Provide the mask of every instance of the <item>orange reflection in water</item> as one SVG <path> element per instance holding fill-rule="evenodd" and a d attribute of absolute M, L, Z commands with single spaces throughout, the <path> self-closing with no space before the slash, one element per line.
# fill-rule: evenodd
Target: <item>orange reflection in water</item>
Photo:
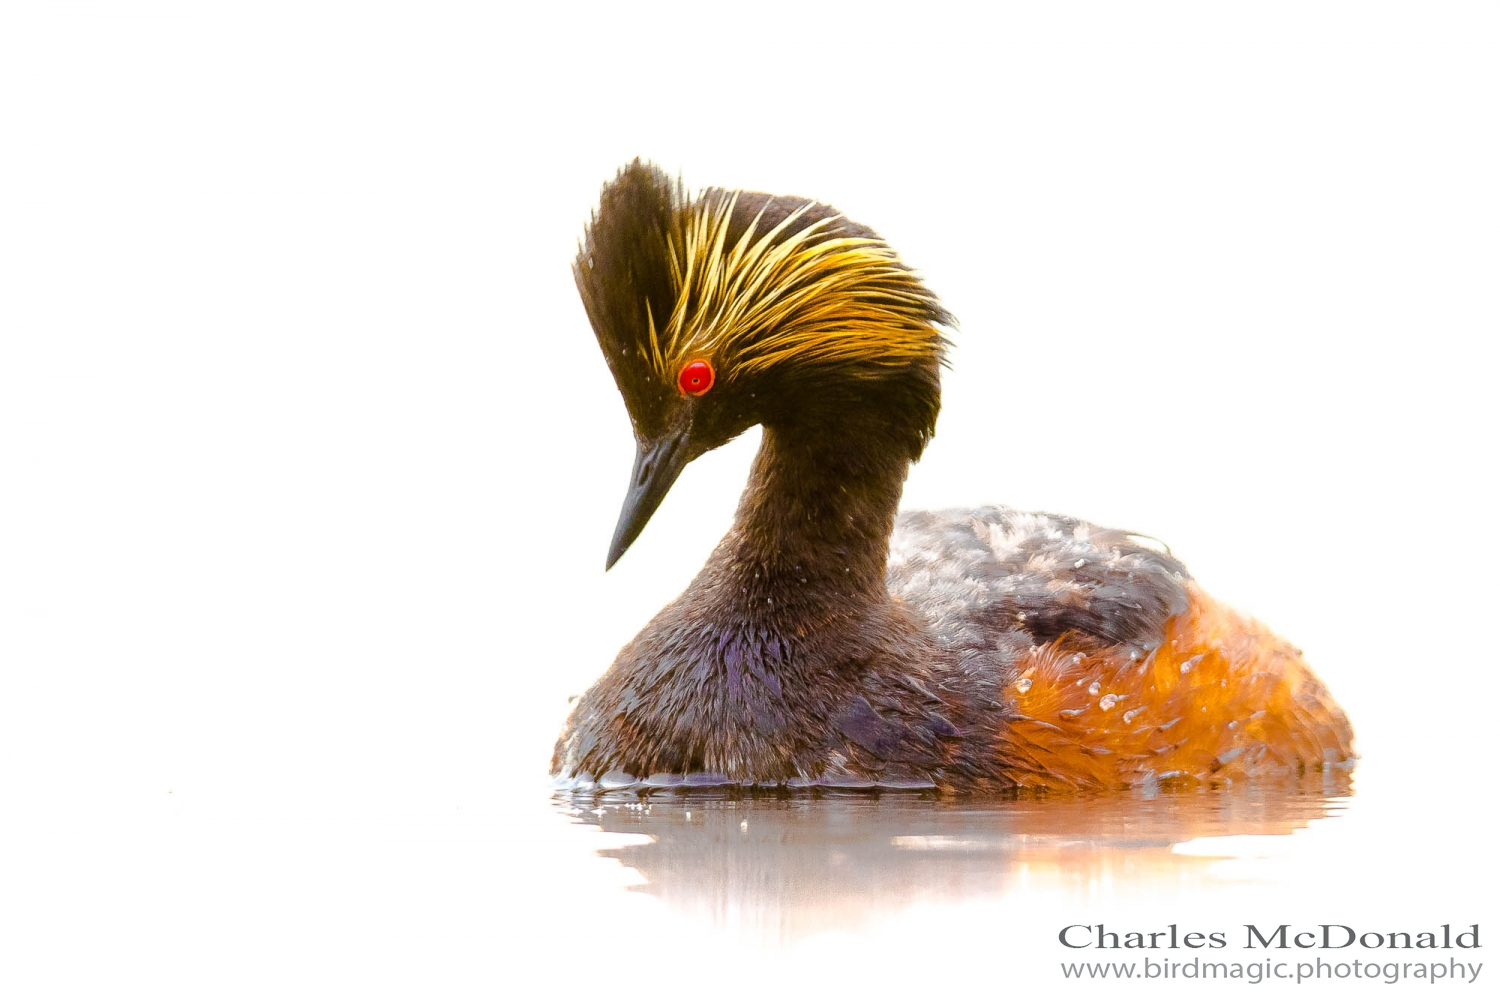
<path fill-rule="evenodd" d="M 1153 797 L 1119 794 L 1063 797 L 945 798 L 926 793 L 758 793 L 711 791 L 558 796 L 558 806 L 579 821 L 611 833 L 639 835 L 638 840 L 599 851 L 637 871 L 645 882 L 637 886 L 680 912 L 772 942 L 791 942 L 820 932 L 857 930 L 880 916 L 912 905 L 995 899 L 1017 890 L 1055 890 L 1074 896 L 1110 893 L 1181 891 L 1214 879 L 1214 851 L 1175 846 L 1218 837 L 1283 837 L 1317 819 L 1339 814 L 1351 792 L 1350 774 L 1337 770 L 1279 783 L 1163 792 Z"/>

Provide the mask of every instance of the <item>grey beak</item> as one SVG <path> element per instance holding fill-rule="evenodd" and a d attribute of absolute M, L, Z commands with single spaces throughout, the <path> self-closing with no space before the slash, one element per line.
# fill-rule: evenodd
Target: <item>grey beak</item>
<path fill-rule="evenodd" d="M 639 535 L 688 462 L 687 429 L 655 441 L 639 442 L 630 484 L 606 561 L 606 570 L 612 567 Z"/>

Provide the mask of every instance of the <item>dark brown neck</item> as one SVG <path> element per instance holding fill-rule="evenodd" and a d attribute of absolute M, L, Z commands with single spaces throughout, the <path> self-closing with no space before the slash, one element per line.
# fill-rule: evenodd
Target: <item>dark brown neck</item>
<path fill-rule="evenodd" d="M 620 767 L 631 773 L 721 771 L 728 774 L 786 776 L 820 771 L 827 763 L 832 727 L 844 725 L 869 736 L 868 723 L 888 734 L 858 691 L 932 654 L 921 627 L 892 602 L 884 579 L 889 540 L 907 469 L 929 434 L 936 408 L 934 376 L 928 406 L 902 406 L 889 381 L 823 392 L 814 405 L 766 416 L 763 442 L 733 525 L 692 585 L 623 650 L 609 674 L 575 710 L 575 729 L 559 747 L 558 767 L 597 773 Z"/>
<path fill-rule="evenodd" d="M 733 526 L 707 567 L 714 584 L 706 595 L 715 604 L 714 615 L 785 632 L 805 624 L 825 628 L 843 621 L 852 626 L 889 605 L 885 574 L 889 539 L 912 453 L 907 431 L 888 416 L 869 409 L 768 424 Z"/>

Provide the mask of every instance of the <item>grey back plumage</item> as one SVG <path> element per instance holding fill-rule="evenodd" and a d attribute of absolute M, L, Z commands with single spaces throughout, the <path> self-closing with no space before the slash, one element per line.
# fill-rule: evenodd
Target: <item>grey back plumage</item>
<path fill-rule="evenodd" d="M 1148 648 L 1160 643 L 1168 618 L 1187 609 L 1186 570 L 1167 550 L 1151 539 L 1068 517 L 993 507 L 901 513 L 892 535 L 886 580 L 893 596 L 924 619 L 941 645 L 958 651 L 994 648 L 997 642 L 1024 635 L 1034 642 L 1045 642 L 1071 631 L 1112 644 L 1122 643 Z"/>

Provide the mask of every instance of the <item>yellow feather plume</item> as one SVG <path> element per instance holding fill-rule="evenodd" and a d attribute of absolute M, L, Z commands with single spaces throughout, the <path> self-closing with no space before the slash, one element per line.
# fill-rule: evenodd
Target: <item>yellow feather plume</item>
<path fill-rule="evenodd" d="M 666 237 L 676 304 L 659 329 L 648 307 L 649 345 L 653 366 L 670 382 L 684 363 L 697 358 L 712 359 L 721 380 L 783 364 L 850 363 L 870 372 L 940 356 L 946 342 L 932 324 L 936 301 L 885 243 L 877 239 L 825 235 L 837 218 L 822 219 L 784 235 L 814 205 L 808 204 L 756 238 L 760 216 L 732 246 L 727 245 L 736 195 L 709 196 L 682 211 L 675 231 Z"/>

